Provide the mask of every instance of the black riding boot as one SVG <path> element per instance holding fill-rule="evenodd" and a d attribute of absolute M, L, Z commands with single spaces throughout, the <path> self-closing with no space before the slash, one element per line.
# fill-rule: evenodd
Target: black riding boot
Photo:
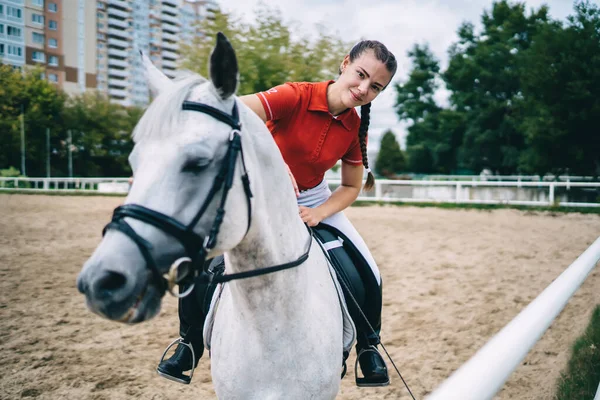
<path fill-rule="evenodd" d="M 356 376 L 356 382 L 357 386 L 364 387 L 387 386 L 390 382 L 386 365 L 384 360 L 376 348 L 380 343 L 379 335 L 381 327 L 382 295 L 380 286 L 380 290 L 374 293 L 369 293 L 369 306 L 364 311 L 367 318 L 373 330 L 370 329 L 366 323 L 357 324 L 357 343 L 356 347 L 357 355 L 357 361 L 363 374 L 363 378 Z"/>
<path fill-rule="evenodd" d="M 166 378 L 180 383 L 187 384 L 191 382 L 192 374 L 186 376 L 184 372 L 191 370 L 196 367 L 204 352 L 203 331 L 205 320 L 216 285 L 196 283 L 195 287 L 189 295 L 179 300 L 180 338 L 174 354 L 169 358 L 160 362 L 157 369 L 158 374 Z M 224 258 L 221 256 L 214 259 L 210 262 L 209 271 L 219 275 L 223 273 L 224 269 Z M 193 357 L 190 349 L 190 345 L 193 349 Z"/>

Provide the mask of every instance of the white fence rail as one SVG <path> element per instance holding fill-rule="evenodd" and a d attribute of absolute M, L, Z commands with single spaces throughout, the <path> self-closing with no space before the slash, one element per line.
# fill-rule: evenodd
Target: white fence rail
<path fill-rule="evenodd" d="M 430 400 L 476 400 L 491 399 L 501 388 L 512 372 L 516 369 L 532 347 L 540 338 L 596 265 L 600 259 L 600 237 L 533 301 L 469 360 L 427 398 Z"/>
<path fill-rule="evenodd" d="M 579 182 L 487 181 L 475 181 L 409 180 L 376 180 L 374 191 L 361 193 L 359 200 L 386 202 L 428 202 L 451 203 L 493 204 L 544 206 L 600 207 L 600 182 Z M 0 191 L 21 190 L 42 192 L 51 190 L 110 193 L 127 193 L 129 189 L 129 178 L 14 178 L 0 178 Z M 334 188 L 340 184 L 340 180 L 329 180 L 330 187 Z"/>

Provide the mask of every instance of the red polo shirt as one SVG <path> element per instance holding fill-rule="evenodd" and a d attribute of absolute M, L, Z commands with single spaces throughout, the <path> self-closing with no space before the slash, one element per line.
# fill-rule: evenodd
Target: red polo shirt
<path fill-rule="evenodd" d="M 334 118 L 329 112 L 327 102 L 327 86 L 335 81 L 327 81 L 316 83 L 287 83 L 257 94 L 267 115 L 267 124 L 286 162 L 290 168 L 298 184 L 300 190 L 305 190 L 316 186 L 323 180 L 325 172 L 335 165 L 339 159 L 350 165 L 362 165 L 362 156 L 358 136 L 360 119 L 355 109 L 349 109 Z"/>

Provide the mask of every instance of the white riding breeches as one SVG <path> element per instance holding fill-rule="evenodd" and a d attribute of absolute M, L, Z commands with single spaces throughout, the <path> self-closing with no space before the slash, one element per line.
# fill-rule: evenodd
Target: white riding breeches
<path fill-rule="evenodd" d="M 379 270 L 373 257 L 366 244 L 358 232 L 342 211 L 341 211 L 323 220 L 322 223 L 332 226 L 340 231 L 347 236 L 361 253 L 370 266 L 372 271 L 378 282 L 381 286 L 381 278 Z M 301 192 L 298 200 L 298 204 L 305 207 L 314 208 L 322 204 L 329 199 L 332 193 L 325 179 L 321 183 L 313 188 Z"/>

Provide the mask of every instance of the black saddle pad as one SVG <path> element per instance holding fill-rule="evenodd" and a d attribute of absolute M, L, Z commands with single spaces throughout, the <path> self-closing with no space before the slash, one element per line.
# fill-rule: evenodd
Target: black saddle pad
<path fill-rule="evenodd" d="M 380 291 L 379 285 L 368 263 L 351 241 L 340 231 L 332 226 L 322 223 L 313 228 L 314 236 L 320 241 L 327 252 L 342 287 L 349 312 L 355 324 L 359 330 L 366 330 L 364 319 L 359 310 L 357 304 L 368 318 L 372 314 L 371 310 L 381 310 L 380 295 L 368 295 Z M 356 304 L 352 299 L 356 299 Z"/>

